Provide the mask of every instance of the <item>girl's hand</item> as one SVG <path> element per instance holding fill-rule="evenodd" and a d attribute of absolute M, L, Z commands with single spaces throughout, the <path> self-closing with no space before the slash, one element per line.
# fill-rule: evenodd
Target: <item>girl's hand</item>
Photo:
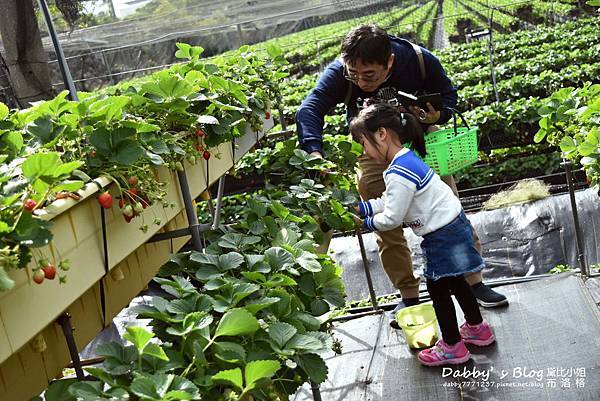
<path fill-rule="evenodd" d="M 351 216 L 355 223 L 358 227 L 362 227 L 363 225 L 363 221 L 360 217 L 353 213 L 351 213 Z"/>

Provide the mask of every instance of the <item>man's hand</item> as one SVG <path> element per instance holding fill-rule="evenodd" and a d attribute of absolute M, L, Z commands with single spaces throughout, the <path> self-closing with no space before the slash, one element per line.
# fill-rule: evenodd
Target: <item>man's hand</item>
<path fill-rule="evenodd" d="M 441 113 L 440 111 L 434 109 L 432 105 L 427 101 L 427 106 L 428 110 L 426 111 L 416 106 L 410 106 L 410 112 L 417 118 L 420 123 L 425 124 L 434 124 L 439 120 Z"/>

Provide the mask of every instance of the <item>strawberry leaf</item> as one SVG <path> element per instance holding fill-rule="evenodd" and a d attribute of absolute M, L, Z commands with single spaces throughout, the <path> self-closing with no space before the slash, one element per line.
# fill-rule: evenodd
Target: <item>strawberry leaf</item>
<path fill-rule="evenodd" d="M 142 327 L 128 327 L 125 334 L 123 336 L 124 339 L 129 341 L 137 348 L 139 355 L 143 354 L 144 349 L 155 335 Z"/>
<path fill-rule="evenodd" d="M 164 351 L 159 345 L 152 343 L 150 343 L 144 348 L 143 353 L 145 355 L 151 356 L 159 359 L 165 361 L 169 361 L 168 357 Z"/>
<path fill-rule="evenodd" d="M 221 319 L 217 327 L 215 334 L 215 338 L 223 336 L 228 336 L 247 335 L 255 333 L 260 327 L 256 318 L 247 311 L 243 309 L 232 309 L 225 314 Z"/>
<path fill-rule="evenodd" d="M 257 387 L 267 379 L 269 379 L 282 367 L 278 361 L 270 360 L 251 361 L 246 365 L 244 373 L 246 385 L 243 392 L 245 393 Z"/>
<path fill-rule="evenodd" d="M 234 368 L 236 369 L 225 370 L 221 371 L 216 374 L 212 376 L 211 380 L 214 382 L 224 382 L 229 384 L 240 390 L 242 389 L 243 383 L 242 372 L 240 368 Z"/>

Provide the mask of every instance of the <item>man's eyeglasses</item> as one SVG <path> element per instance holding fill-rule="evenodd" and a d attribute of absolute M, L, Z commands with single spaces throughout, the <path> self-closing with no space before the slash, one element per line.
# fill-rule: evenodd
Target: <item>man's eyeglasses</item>
<path fill-rule="evenodd" d="M 377 81 L 379 78 L 379 74 L 373 73 L 365 74 L 367 75 L 353 74 L 349 73 L 346 66 L 344 66 L 344 72 L 343 70 L 344 77 L 345 79 L 354 83 L 356 83 L 360 81 L 366 82 L 368 83 Z"/>

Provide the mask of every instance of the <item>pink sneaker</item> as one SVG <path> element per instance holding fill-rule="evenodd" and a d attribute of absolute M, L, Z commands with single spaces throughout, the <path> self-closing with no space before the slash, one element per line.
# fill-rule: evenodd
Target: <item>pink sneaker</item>
<path fill-rule="evenodd" d="M 471 355 L 467 348 L 465 346 L 462 340 L 451 346 L 447 345 L 444 341 L 439 339 L 433 347 L 419 352 L 418 359 L 421 363 L 427 366 L 436 366 L 450 364 L 459 364 L 464 363 L 470 359 Z"/>
<path fill-rule="evenodd" d="M 485 346 L 489 345 L 495 341 L 495 337 L 488 323 L 484 321 L 477 325 L 470 325 L 466 322 L 460 326 L 459 330 L 462 338 L 465 343 L 471 344 L 479 346 Z"/>

